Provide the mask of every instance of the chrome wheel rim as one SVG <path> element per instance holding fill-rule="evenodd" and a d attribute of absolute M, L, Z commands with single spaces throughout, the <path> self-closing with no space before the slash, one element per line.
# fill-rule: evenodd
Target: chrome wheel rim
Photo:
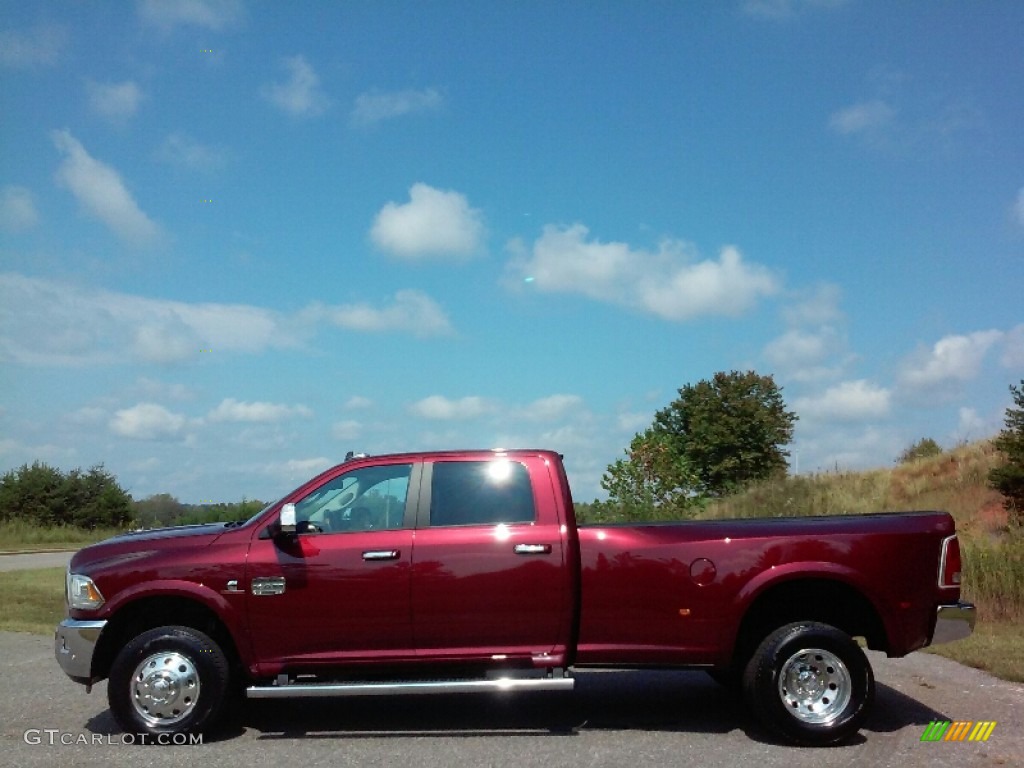
<path fill-rule="evenodd" d="M 811 724 L 828 724 L 836 720 L 849 704 L 852 692 L 852 678 L 846 666 L 834 653 L 821 649 L 804 649 L 795 653 L 782 665 L 778 680 L 778 692 L 787 711 L 798 720 Z"/>
<path fill-rule="evenodd" d="M 131 684 L 131 699 L 136 712 L 149 726 L 169 726 L 180 722 L 192 712 L 200 694 L 200 681 L 198 671 L 190 658 L 176 652 L 152 654 L 142 661 L 135 669 Z"/>

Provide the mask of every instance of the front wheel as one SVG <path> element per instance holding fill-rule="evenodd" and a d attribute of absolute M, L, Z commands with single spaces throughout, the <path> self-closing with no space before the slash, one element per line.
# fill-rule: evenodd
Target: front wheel
<path fill-rule="evenodd" d="M 819 746 L 837 743 L 857 732 L 868 714 L 874 695 L 874 678 L 869 662 L 857 643 L 849 636 L 832 626 L 814 622 L 801 622 L 783 626 L 765 638 L 747 665 L 743 679 L 743 692 L 748 705 L 762 724 L 791 741 L 802 745 Z"/>
<path fill-rule="evenodd" d="M 158 736 L 199 732 L 213 723 L 222 709 L 229 686 L 229 664 L 221 648 L 207 635 L 190 627 L 168 626 L 152 629 L 141 634 L 126 645 L 115 658 L 108 681 L 108 702 L 115 719 L 126 732 Z"/>

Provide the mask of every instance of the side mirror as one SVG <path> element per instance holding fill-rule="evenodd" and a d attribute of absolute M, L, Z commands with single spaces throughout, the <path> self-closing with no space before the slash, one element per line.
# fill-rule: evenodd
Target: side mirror
<path fill-rule="evenodd" d="M 280 528 L 280 532 L 284 534 L 292 534 L 296 532 L 296 508 L 294 503 L 287 503 L 282 506 L 279 520 Z"/>

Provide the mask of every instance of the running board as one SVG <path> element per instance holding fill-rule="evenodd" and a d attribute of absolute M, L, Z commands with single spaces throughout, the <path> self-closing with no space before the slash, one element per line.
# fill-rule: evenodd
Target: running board
<path fill-rule="evenodd" d="M 490 692 L 531 691 L 567 691 L 573 689 L 575 680 L 569 676 L 548 678 L 506 678 L 479 680 L 423 681 L 414 682 L 293 684 L 262 686 L 251 686 L 246 689 L 246 697 L 254 699 L 305 697 L 324 697 L 433 694 L 460 694 Z"/>

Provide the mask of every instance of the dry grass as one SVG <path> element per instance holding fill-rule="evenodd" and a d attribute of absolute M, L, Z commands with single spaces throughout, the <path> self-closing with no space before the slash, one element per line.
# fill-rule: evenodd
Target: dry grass
<path fill-rule="evenodd" d="M 988 440 L 963 446 L 949 452 L 894 467 L 860 472 L 829 472 L 791 477 L 756 485 L 742 494 L 714 501 L 708 505 L 705 517 L 730 518 L 852 514 L 885 511 L 903 511 L 933 509 L 949 511 L 957 521 L 959 531 L 969 534 L 990 534 L 1006 528 L 1006 517 L 999 494 L 987 486 L 987 472 L 999 462 L 998 455 Z"/>
<path fill-rule="evenodd" d="M 105 539 L 123 532 L 121 529 L 100 529 L 88 530 L 71 526 L 58 526 L 42 527 L 17 520 L 0 523 L 0 551 L 22 551 L 42 549 L 77 549 L 92 543 Z"/>

